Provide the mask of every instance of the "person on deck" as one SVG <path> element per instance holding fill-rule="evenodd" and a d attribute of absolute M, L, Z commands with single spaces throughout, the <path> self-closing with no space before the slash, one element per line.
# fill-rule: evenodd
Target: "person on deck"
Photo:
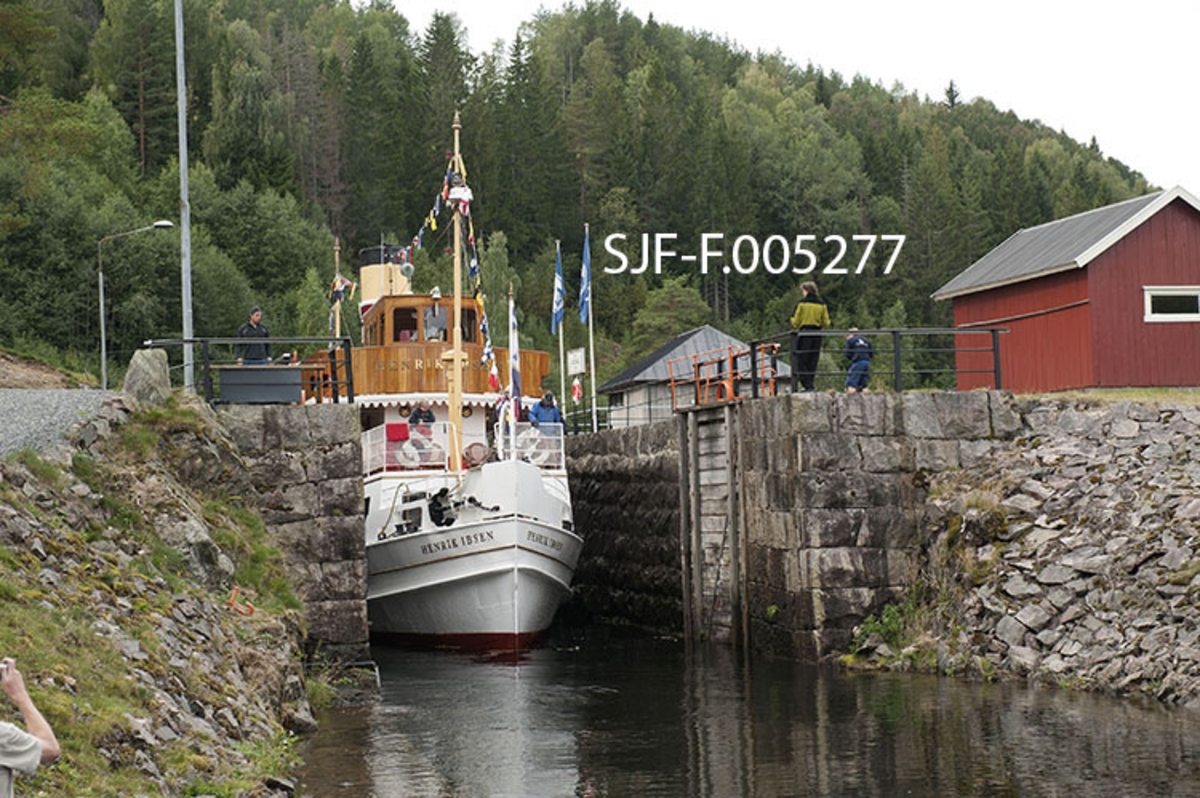
<path fill-rule="evenodd" d="M 238 330 L 238 338 L 252 340 L 237 345 L 237 364 L 242 365 L 268 365 L 272 360 L 272 350 L 269 341 L 270 334 L 266 326 L 262 322 L 263 313 L 260 307 L 254 306 L 250 311 L 248 319 Z"/>
<path fill-rule="evenodd" d="M 416 433 L 410 440 L 419 453 L 420 459 L 423 464 L 430 464 L 439 460 L 442 456 L 441 449 L 434 445 L 432 425 L 436 422 L 436 418 L 428 400 L 422 400 L 416 409 L 411 412 L 408 420 L 411 429 Z"/>
<path fill-rule="evenodd" d="M 435 423 L 436 419 L 428 400 L 422 400 L 419 404 L 417 409 L 413 410 L 408 421 L 412 425 L 430 425 Z"/>
<path fill-rule="evenodd" d="M 547 391 L 543 396 L 541 401 L 531 407 L 528 414 L 530 423 L 536 427 L 542 424 L 564 424 L 564 419 L 559 409 L 556 405 L 553 392 Z"/>
<path fill-rule="evenodd" d="M 448 311 L 440 306 L 439 302 L 441 297 L 440 288 L 435 286 L 430 293 L 434 303 L 424 309 L 424 333 L 426 341 L 445 341 L 447 337 Z"/>
<path fill-rule="evenodd" d="M 49 764 L 58 759 L 61 754 L 60 746 L 51 727 L 34 704 L 27 691 L 21 674 L 12 658 L 4 658 L 0 663 L 0 685 L 21 713 L 27 731 L 7 722 L 0 722 L 0 798 L 14 798 L 13 781 L 15 771 L 31 775 L 40 764 Z"/>
<path fill-rule="evenodd" d="M 820 330 L 829 326 L 831 322 L 827 306 L 819 294 L 814 281 L 801 284 L 803 295 L 797 305 L 790 322 L 793 329 L 804 331 Z M 815 391 L 815 375 L 818 366 L 822 341 L 822 336 L 800 334 L 798 338 L 793 358 L 793 367 L 805 392 Z"/>

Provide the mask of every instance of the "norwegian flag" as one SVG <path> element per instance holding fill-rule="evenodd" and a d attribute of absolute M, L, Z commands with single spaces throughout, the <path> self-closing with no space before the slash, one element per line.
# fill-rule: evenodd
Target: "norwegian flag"
<path fill-rule="evenodd" d="M 496 392 L 500 390 L 500 377 L 497 364 L 493 361 L 489 372 L 488 381 L 491 391 Z"/>

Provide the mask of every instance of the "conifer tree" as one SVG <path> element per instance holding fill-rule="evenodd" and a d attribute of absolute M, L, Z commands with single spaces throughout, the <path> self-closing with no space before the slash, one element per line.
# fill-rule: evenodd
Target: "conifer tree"
<path fill-rule="evenodd" d="M 174 27 L 169 5 L 151 0 L 108 0 L 105 5 L 105 14 L 91 46 L 92 72 L 99 86 L 108 94 L 134 133 L 137 141 L 141 173 L 146 174 L 167 162 L 177 152 L 177 117 L 175 83 Z"/>

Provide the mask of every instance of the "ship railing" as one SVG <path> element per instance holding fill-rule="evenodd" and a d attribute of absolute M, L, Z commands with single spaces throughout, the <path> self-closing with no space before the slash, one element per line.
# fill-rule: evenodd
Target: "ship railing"
<path fill-rule="evenodd" d="M 494 426 L 494 438 L 499 459 L 507 459 L 513 457 L 526 461 L 548 470 L 565 470 L 566 464 L 564 429 L 562 424 L 520 422 L 516 424 L 515 437 L 508 421 L 501 421 Z"/>
<path fill-rule="evenodd" d="M 387 423 L 362 432 L 364 474 L 368 475 L 386 471 L 446 471 L 449 467 L 449 447 L 451 426 L 449 422 L 435 422 L 431 424 L 413 424 L 406 421 L 387 422 Z M 463 446 L 469 460 L 472 453 L 487 449 L 486 437 L 482 432 L 464 435 Z"/>

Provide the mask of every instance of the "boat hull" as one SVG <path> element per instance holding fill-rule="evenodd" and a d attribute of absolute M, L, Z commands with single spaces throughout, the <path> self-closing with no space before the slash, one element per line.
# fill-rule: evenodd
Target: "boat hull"
<path fill-rule="evenodd" d="M 530 646 L 550 625 L 559 606 L 570 593 L 570 585 L 583 540 L 564 527 L 519 511 L 504 513 L 497 508 L 477 519 L 461 519 L 448 526 L 380 537 L 367 541 L 368 587 L 368 616 L 372 636 L 414 644 L 480 649 L 510 649 Z M 526 492 L 545 493 L 534 468 L 533 483 L 526 481 Z M 545 506 L 548 497 L 541 495 L 532 504 Z M 507 508 L 523 506 L 519 498 Z M 524 463 L 509 468 L 533 468 Z"/>

